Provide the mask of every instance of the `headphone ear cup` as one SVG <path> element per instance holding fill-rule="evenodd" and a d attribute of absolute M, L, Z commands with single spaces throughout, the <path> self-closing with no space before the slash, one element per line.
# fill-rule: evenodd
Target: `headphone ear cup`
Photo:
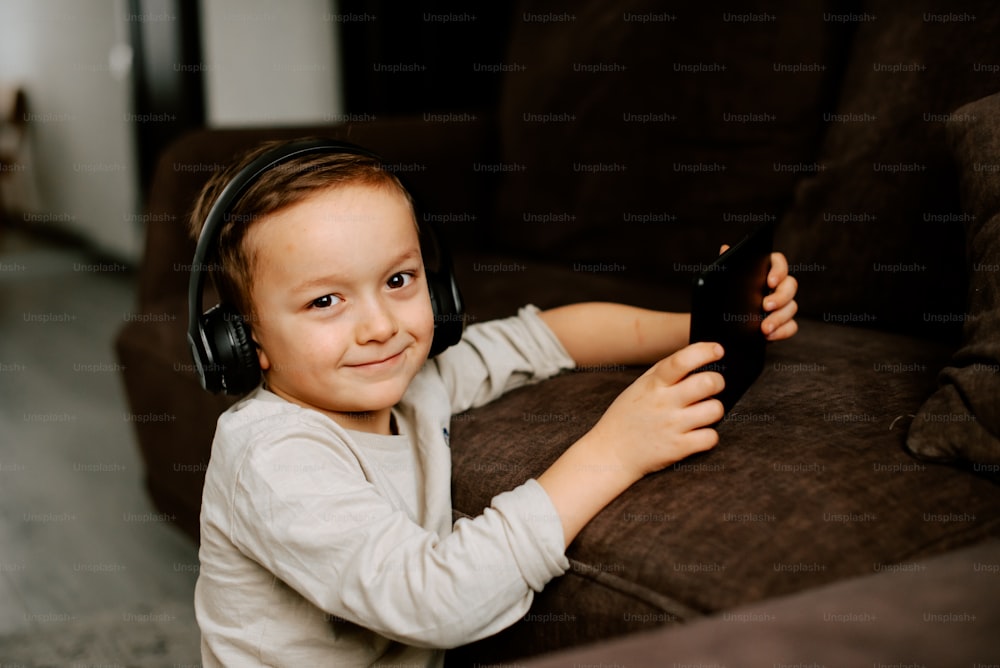
<path fill-rule="evenodd" d="M 428 356 L 433 357 L 460 341 L 464 326 L 464 303 L 454 275 L 450 256 L 432 223 L 423 222 L 420 228 L 421 249 L 434 318 L 434 331 L 432 343 Z"/>
<path fill-rule="evenodd" d="M 433 357 L 460 341 L 464 326 L 464 307 L 460 291 L 450 267 L 444 272 L 428 272 L 427 277 L 434 317 L 434 331 L 432 343 L 428 356 Z"/>
<path fill-rule="evenodd" d="M 249 328 L 243 317 L 231 309 L 218 305 L 204 313 L 202 326 L 207 340 L 211 359 L 209 368 L 204 371 L 208 388 L 210 371 L 214 386 L 228 394 L 235 395 L 246 393 L 254 388 L 260 381 L 261 371 Z"/>

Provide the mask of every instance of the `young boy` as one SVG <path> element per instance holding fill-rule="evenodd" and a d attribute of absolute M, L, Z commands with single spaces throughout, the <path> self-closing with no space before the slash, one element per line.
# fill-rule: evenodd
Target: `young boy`
<path fill-rule="evenodd" d="M 491 635 L 524 616 L 535 592 L 569 567 L 563 551 L 594 514 L 641 477 L 716 444 L 718 434 L 708 426 L 722 418 L 722 405 L 711 397 L 723 387 L 720 374 L 691 372 L 723 355 L 716 343 L 686 344 L 690 317 L 605 303 L 577 304 L 541 312 L 528 305 L 515 317 L 468 327 L 460 343 L 427 361 L 434 325 L 413 205 L 401 184 L 370 157 L 334 153 L 299 157 L 261 176 L 231 209 L 218 239 L 217 289 L 248 321 L 264 381 L 219 419 L 205 485 L 201 518 L 200 572 L 194 596 L 205 666 L 285 665 L 294 666 L 442 665 L 443 649 Z M 487 403 L 513 388 L 541 380 L 580 364 L 654 364 L 611 404 L 599 422 L 540 476 L 496 497 L 480 517 L 452 523 L 448 426 L 452 414 Z M 795 285 L 782 254 L 773 255 L 763 329 L 772 341 L 795 334 Z M 257 151 L 213 179 L 201 196 L 192 219 L 197 232 L 216 193 Z"/>

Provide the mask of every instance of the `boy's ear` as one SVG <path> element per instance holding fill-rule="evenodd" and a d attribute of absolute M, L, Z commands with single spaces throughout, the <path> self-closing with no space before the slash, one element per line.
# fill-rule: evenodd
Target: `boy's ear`
<path fill-rule="evenodd" d="M 267 371 L 270 367 L 270 362 L 266 353 L 258 341 L 256 335 L 251 332 L 251 339 L 258 358 L 258 362 L 262 372 Z"/>

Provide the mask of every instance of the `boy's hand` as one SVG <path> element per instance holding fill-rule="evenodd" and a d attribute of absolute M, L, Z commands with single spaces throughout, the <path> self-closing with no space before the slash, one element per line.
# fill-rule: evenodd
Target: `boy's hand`
<path fill-rule="evenodd" d="M 789 338 L 797 332 L 798 326 L 794 319 L 797 309 L 797 304 L 794 299 L 797 289 L 797 280 L 788 273 L 789 268 L 787 260 L 781 252 L 772 252 L 771 257 L 771 266 L 767 278 L 767 285 L 773 290 L 763 299 L 763 309 L 770 314 L 761 322 L 761 328 L 768 341 L 775 341 Z M 729 245 L 722 245 L 720 254 L 728 249 Z"/>
<path fill-rule="evenodd" d="M 585 438 L 593 438 L 600 449 L 605 449 L 610 463 L 620 464 L 625 474 L 635 479 L 664 468 L 694 453 L 710 449 L 718 443 L 718 433 L 708 426 L 722 419 L 724 411 L 721 401 L 711 398 L 724 388 L 723 375 L 713 371 L 691 373 L 702 366 L 720 360 L 723 354 L 722 347 L 715 343 L 702 342 L 689 345 L 652 366 L 620 394 Z"/>
<path fill-rule="evenodd" d="M 595 426 L 566 450 L 537 480 L 549 496 L 563 526 L 565 542 L 568 546 L 581 529 L 608 503 L 646 474 L 663 468 L 693 453 L 710 449 L 719 441 L 716 431 L 706 426 L 721 420 L 724 410 L 720 401 L 710 398 L 724 387 L 723 376 L 715 372 L 690 372 L 722 358 L 723 348 L 716 343 L 700 342 L 681 349 L 651 367 L 618 396 Z"/>
<path fill-rule="evenodd" d="M 762 323 L 762 330 L 770 341 L 790 338 L 797 332 L 798 326 L 794 319 L 797 309 L 797 304 L 794 299 L 797 291 L 797 280 L 788 273 L 788 262 L 782 252 L 772 252 L 771 257 L 771 268 L 768 274 L 767 284 L 773 291 L 764 298 L 763 306 L 765 311 L 769 313 Z"/>

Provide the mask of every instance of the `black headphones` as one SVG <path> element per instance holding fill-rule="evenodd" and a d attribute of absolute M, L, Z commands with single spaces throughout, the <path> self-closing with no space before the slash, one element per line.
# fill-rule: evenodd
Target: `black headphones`
<path fill-rule="evenodd" d="M 221 303 L 202 313 L 205 264 L 221 227 L 233 206 L 265 172 L 292 159 L 308 154 L 343 153 L 371 158 L 382 165 L 380 156 L 357 145 L 328 139 L 304 139 L 286 143 L 266 151 L 241 170 L 222 190 L 208 212 L 196 246 L 189 284 L 189 308 L 188 339 L 194 361 L 203 387 L 212 393 L 242 394 L 251 390 L 260 382 L 261 372 L 249 325 L 233 307 Z M 422 253 L 434 317 L 434 331 L 429 356 L 434 356 L 460 340 L 464 324 L 464 305 L 451 268 L 450 258 L 430 224 L 419 222 Z"/>

